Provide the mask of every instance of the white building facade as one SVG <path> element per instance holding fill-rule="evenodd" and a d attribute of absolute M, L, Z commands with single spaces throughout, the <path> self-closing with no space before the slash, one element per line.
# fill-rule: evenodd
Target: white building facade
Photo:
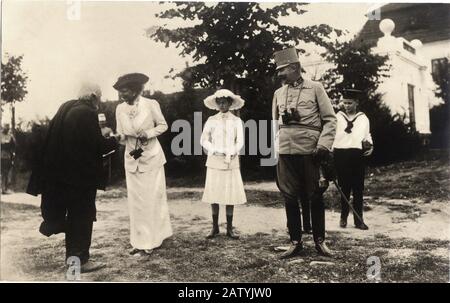
<path fill-rule="evenodd" d="M 411 4 L 388 4 L 385 15 L 389 15 L 399 20 L 401 27 L 396 33 L 404 33 L 409 37 L 419 37 L 409 41 L 401 36 L 394 36 L 396 25 L 392 19 L 386 18 L 377 22 L 377 33 L 373 23 L 369 24 L 371 28 L 362 30 L 363 36 L 367 39 L 363 42 L 369 42 L 372 46 L 372 53 L 389 56 L 387 63 L 390 67 L 388 78 L 384 78 L 377 91 L 382 93 L 383 102 L 390 108 L 393 114 L 404 115 L 421 135 L 430 135 L 430 108 L 441 103 L 441 99 L 434 96 L 437 86 L 433 80 L 433 76 L 440 65 L 446 60 L 450 60 L 450 18 L 438 24 L 431 22 L 424 29 L 415 27 L 411 30 L 410 22 L 416 22 L 411 17 L 425 10 L 422 6 Z M 334 64 L 316 59 L 310 60 L 302 60 L 302 65 L 308 76 L 314 79 L 319 79 Z M 426 8 L 434 14 L 436 10 L 442 11 L 441 7 L 427 5 Z M 383 6 L 380 14 L 383 18 Z M 442 24 L 446 25 L 443 29 Z"/>

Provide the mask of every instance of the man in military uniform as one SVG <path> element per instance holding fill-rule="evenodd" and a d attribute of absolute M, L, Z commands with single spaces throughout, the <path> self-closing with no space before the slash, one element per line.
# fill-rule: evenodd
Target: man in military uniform
<path fill-rule="evenodd" d="M 306 199 L 310 203 L 313 235 L 316 250 L 322 255 L 331 256 L 331 252 L 325 243 L 325 214 L 323 196 L 319 186 L 320 175 L 319 171 L 320 161 L 326 157 L 330 151 L 334 140 L 336 129 L 336 117 L 331 103 L 321 83 L 302 78 L 300 62 L 295 48 L 289 48 L 275 53 L 277 76 L 281 78 L 285 84 L 274 93 L 272 110 L 273 120 L 279 121 L 279 129 L 277 135 L 279 157 L 277 167 L 277 185 L 284 197 L 288 228 L 292 244 L 286 252 L 281 255 L 282 259 L 297 256 L 303 251 L 300 208 L 298 201 L 299 197 Z"/>

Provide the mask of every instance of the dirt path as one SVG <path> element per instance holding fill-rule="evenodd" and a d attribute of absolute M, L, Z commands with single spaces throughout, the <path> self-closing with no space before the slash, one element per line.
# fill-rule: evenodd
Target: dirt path
<path fill-rule="evenodd" d="M 367 231 L 361 231 L 351 227 L 351 216 L 349 220 L 349 228 L 343 230 L 339 226 L 339 212 L 327 211 L 326 217 L 327 231 L 338 231 L 349 237 L 368 238 L 373 237 L 378 234 L 385 234 L 393 238 L 408 238 L 416 240 L 422 240 L 426 238 L 444 240 L 450 240 L 450 204 L 433 201 L 426 203 L 421 200 L 415 199 L 413 203 L 409 200 L 403 199 L 388 199 L 378 198 L 376 202 L 370 204 L 370 211 L 365 211 L 365 221 L 371 228 Z M 269 232 L 283 229 L 285 225 L 285 212 L 283 208 L 270 208 L 250 205 L 236 207 L 236 224 L 243 233 Z M 210 208 L 199 201 L 173 200 L 171 204 L 171 212 L 176 216 L 194 217 L 199 216 L 205 219 L 210 219 Z M 276 183 L 272 182 L 263 182 L 261 183 L 251 183 L 245 185 L 246 190 L 277 191 Z M 167 192 L 202 192 L 203 188 L 170 188 Z M 198 229 L 195 225 L 189 228 Z M 372 197 L 364 197 L 369 201 Z"/>
<path fill-rule="evenodd" d="M 370 228 L 367 232 L 354 229 L 350 223 L 347 229 L 339 228 L 339 213 L 332 211 L 327 211 L 326 218 L 328 233 L 338 232 L 344 239 L 374 239 L 387 236 L 392 239 L 409 239 L 419 241 L 426 239 L 446 241 L 450 240 L 450 211 L 448 203 L 430 201 L 428 204 L 416 199 L 415 204 L 407 200 L 397 200 L 379 198 L 370 204 L 370 211 L 365 211 L 365 219 Z M 33 258 L 35 254 L 39 254 L 39 250 L 30 251 L 29 247 L 55 247 L 55 256 L 62 253 L 60 246 L 63 236 L 59 235 L 55 237 L 46 238 L 38 233 L 37 228 L 40 222 L 39 209 L 39 199 L 25 194 L 18 193 L 2 197 L 2 203 L 8 205 L 9 212 L 2 212 L 1 229 L 1 266 L 0 279 L 5 280 L 41 280 L 26 269 L 27 258 Z M 124 196 L 124 188 L 110 190 L 106 192 L 99 192 L 97 205 L 98 209 L 98 221 L 95 225 L 94 230 L 93 251 L 101 251 L 101 241 L 111 238 L 111 231 L 122 231 L 121 235 L 127 233 L 128 227 L 128 216 L 126 200 Z M 285 212 L 283 208 L 272 208 L 253 205 L 236 206 L 235 215 L 235 225 L 242 235 L 250 235 L 259 233 L 285 235 L 287 240 Z M 169 205 L 175 234 L 182 233 L 208 233 L 210 226 L 210 210 L 208 205 L 188 196 L 178 199 L 169 200 Z M 276 191 L 275 183 L 271 182 L 249 184 L 245 187 L 249 190 Z M 167 193 L 201 192 L 203 188 L 169 188 Z M 409 249 L 402 250 L 396 249 L 389 253 L 394 257 L 405 256 L 413 254 L 415 250 Z M 448 250 L 440 248 L 430 253 L 442 257 L 448 257 Z M 223 227 L 225 219 L 224 209 L 221 209 L 220 221 Z M 47 277 L 44 271 L 42 279 L 47 280 L 51 275 Z"/>

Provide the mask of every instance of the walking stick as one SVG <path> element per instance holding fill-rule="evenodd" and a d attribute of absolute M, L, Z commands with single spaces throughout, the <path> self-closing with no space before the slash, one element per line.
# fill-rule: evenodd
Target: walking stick
<path fill-rule="evenodd" d="M 358 218 L 362 225 L 363 226 L 368 228 L 361 217 L 356 211 L 351 204 L 345 195 L 342 190 L 338 185 L 335 179 L 333 180 L 332 181 L 334 185 L 335 185 L 339 192 L 341 196 L 350 208 L 355 216 Z"/>
<path fill-rule="evenodd" d="M 333 158 L 331 154 L 326 154 L 328 155 L 321 160 L 320 166 L 322 170 L 322 174 L 323 174 L 326 180 L 333 182 L 333 183 L 338 190 L 341 196 L 350 208 L 355 216 L 358 218 L 361 223 L 363 227 L 368 228 L 368 226 L 366 225 L 361 217 L 356 211 L 353 207 L 350 202 L 347 198 L 338 184 L 336 180 L 336 174 L 333 161 Z"/>

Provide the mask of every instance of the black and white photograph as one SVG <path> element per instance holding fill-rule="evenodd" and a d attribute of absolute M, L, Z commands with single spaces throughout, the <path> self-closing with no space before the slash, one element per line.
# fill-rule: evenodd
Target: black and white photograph
<path fill-rule="evenodd" d="M 450 124 L 450 2 L 259 2 L 142 1 L 2 0 L 1 5 L 1 145 L 0 282 L 129 282 L 172 283 L 176 290 L 172 297 L 218 302 L 218 297 L 248 300 L 271 300 L 273 284 L 346 283 L 449 283 L 450 279 Z M 251 283 L 262 287 L 227 288 L 228 283 Z M 203 286 L 220 286 L 220 293 Z"/>

